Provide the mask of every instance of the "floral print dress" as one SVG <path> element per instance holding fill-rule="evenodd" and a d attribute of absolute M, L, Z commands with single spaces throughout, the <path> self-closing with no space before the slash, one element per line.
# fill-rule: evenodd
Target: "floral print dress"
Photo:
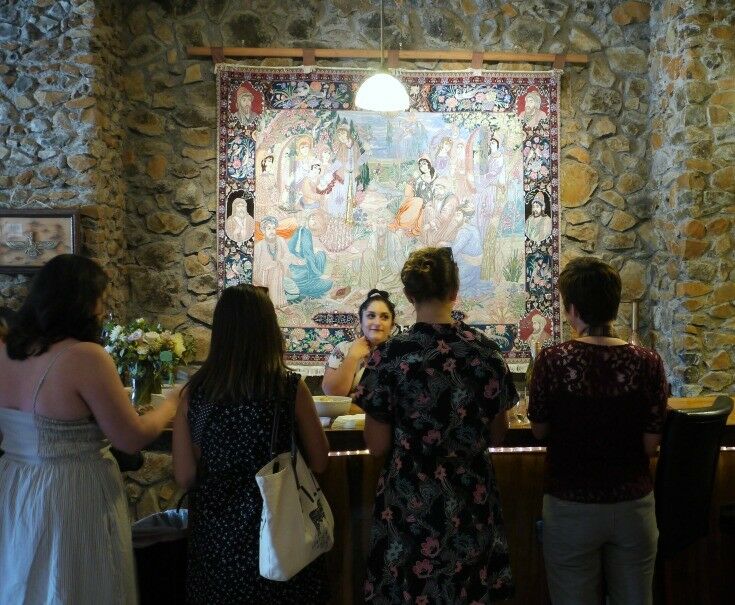
<path fill-rule="evenodd" d="M 452 324 L 417 323 L 408 331 L 394 337 L 373 352 L 354 399 L 374 419 L 392 425 L 392 447 L 378 482 L 364 594 L 368 604 L 409 603 L 413 605 L 487 603 L 511 596 L 513 591 L 507 540 L 504 529 L 500 501 L 488 448 L 490 441 L 490 425 L 494 416 L 516 404 L 518 396 L 498 347 L 483 334 L 460 322 Z"/>

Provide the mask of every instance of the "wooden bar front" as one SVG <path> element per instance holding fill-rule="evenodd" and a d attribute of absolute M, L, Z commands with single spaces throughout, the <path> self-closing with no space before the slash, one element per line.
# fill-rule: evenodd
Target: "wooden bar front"
<path fill-rule="evenodd" d="M 375 488 L 383 461 L 366 454 L 361 431 L 327 431 L 332 451 L 328 471 L 319 478 L 335 515 L 336 527 L 335 546 L 328 556 L 328 566 L 333 592 L 331 603 L 343 605 L 362 603 L 362 591 Z M 516 585 L 516 597 L 508 603 L 528 605 L 548 603 L 541 545 L 536 534 L 536 521 L 541 518 L 543 468 L 545 451 L 533 438 L 528 427 L 513 427 L 508 433 L 504 448 L 493 449 L 493 462 L 500 491 L 511 554 L 511 562 Z M 687 550 L 672 561 L 675 581 L 674 602 L 682 604 L 729 602 L 721 599 L 721 587 L 735 568 L 735 561 L 724 560 L 720 553 L 733 550 L 724 547 L 717 520 L 721 504 L 735 501 L 735 411 L 728 420 L 714 491 L 709 535 L 705 543 Z M 671 399 L 669 403 L 672 408 L 690 408 L 710 405 L 713 397 L 701 398 Z M 695 564 L 703 548 L 707 567 Z M 657 459 L 652 459 L 652 473 Z"/>

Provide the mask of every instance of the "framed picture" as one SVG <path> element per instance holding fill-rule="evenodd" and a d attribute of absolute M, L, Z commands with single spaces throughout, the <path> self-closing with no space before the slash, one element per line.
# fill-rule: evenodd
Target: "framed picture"
<path fill-rule="evenodd" d="M 49 260 L 58 255 L 68 253 L 77 253 L 80 249 L 80 217 L 78 209 L 44 209 L 0 210 L 0 273 L 30 273 L 39 269 Z"/>

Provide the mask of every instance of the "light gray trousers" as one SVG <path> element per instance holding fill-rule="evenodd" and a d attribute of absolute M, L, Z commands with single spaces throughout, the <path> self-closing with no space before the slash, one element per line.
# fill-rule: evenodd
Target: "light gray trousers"
<path fill-rule="evenodd" d="M 567 501 L 545 494 L 543 502 L 543 549 L 549 590 L 553 605 L 597 605 L 600 601 L 600 592 L 603 570 L 610 605 L 652 605 L 652 583 L 656 556 L 658 533 L 655 516 L 654 497 L 651 493 L 641 499 L 610 504 L 582 503 Z"/>

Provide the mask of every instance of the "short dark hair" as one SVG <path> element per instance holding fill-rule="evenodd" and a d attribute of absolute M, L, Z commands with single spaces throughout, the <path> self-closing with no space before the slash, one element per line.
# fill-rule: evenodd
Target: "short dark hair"
<path fill-rule="evenodd" d="M 451 248 L 426 247 L 412 252 L 402 268 L 401 279 L 407 295 L 415 302 L 421 302 L 429 300 L 445 300 L 457 292 L 459 288 L 459 274 L 457 265 L 454 260 Z"/>
<path fill-rule="evenodd" d="M 622 286 L 618 271 L 608 264 L 594 257 L 579 257 L 570 261 L 561 272 L 558 283 L 565 310 L 572 304 L 583 321 L 591 327 L 600 326 L 610 322 L 616 319 L 621 296 Z"/>
<path fill-rule="evenodd" d="M 377 289 L 373 289 L 368 292 L 365 299 L 361 304 L 358 311 L 359 319 L 363 320 L 363 315 L 369 305 L 375 301 L 381 301 L 388 307 L 392 320 L 395 324 L 395 306 L 389 297 L 389 292 Z"/>
<path fill-rule="evenodd" d="M 8 356 L 12 359 L 21 360 L 44 353 L 51 345 L 67 338 L 90 342 L 100 342 L 101 336 L 100 318 L 96 317 L 95 308 L 107 285 L 108 279 L 101 267 L 91 259 L 76 254 L 62 254 L 48 261 L 35 276 L 28 296 L 18 312 L 16 319 L 8 334 L 6 343 Z"/>
<path fill-rule="evenodd" d="M 247 399 L 261 398 L 268 399 L 282 395 L 286 373 L 284 358 L 285 346 L 274 307 L 268 295 L 267 288 L 245 284 L 225 288 L 214 310 L 209 354 L 199 370 L 193 375 L 188 384 L 190 394 L 200 389 L 207 401 L 234 403 Z"/>

